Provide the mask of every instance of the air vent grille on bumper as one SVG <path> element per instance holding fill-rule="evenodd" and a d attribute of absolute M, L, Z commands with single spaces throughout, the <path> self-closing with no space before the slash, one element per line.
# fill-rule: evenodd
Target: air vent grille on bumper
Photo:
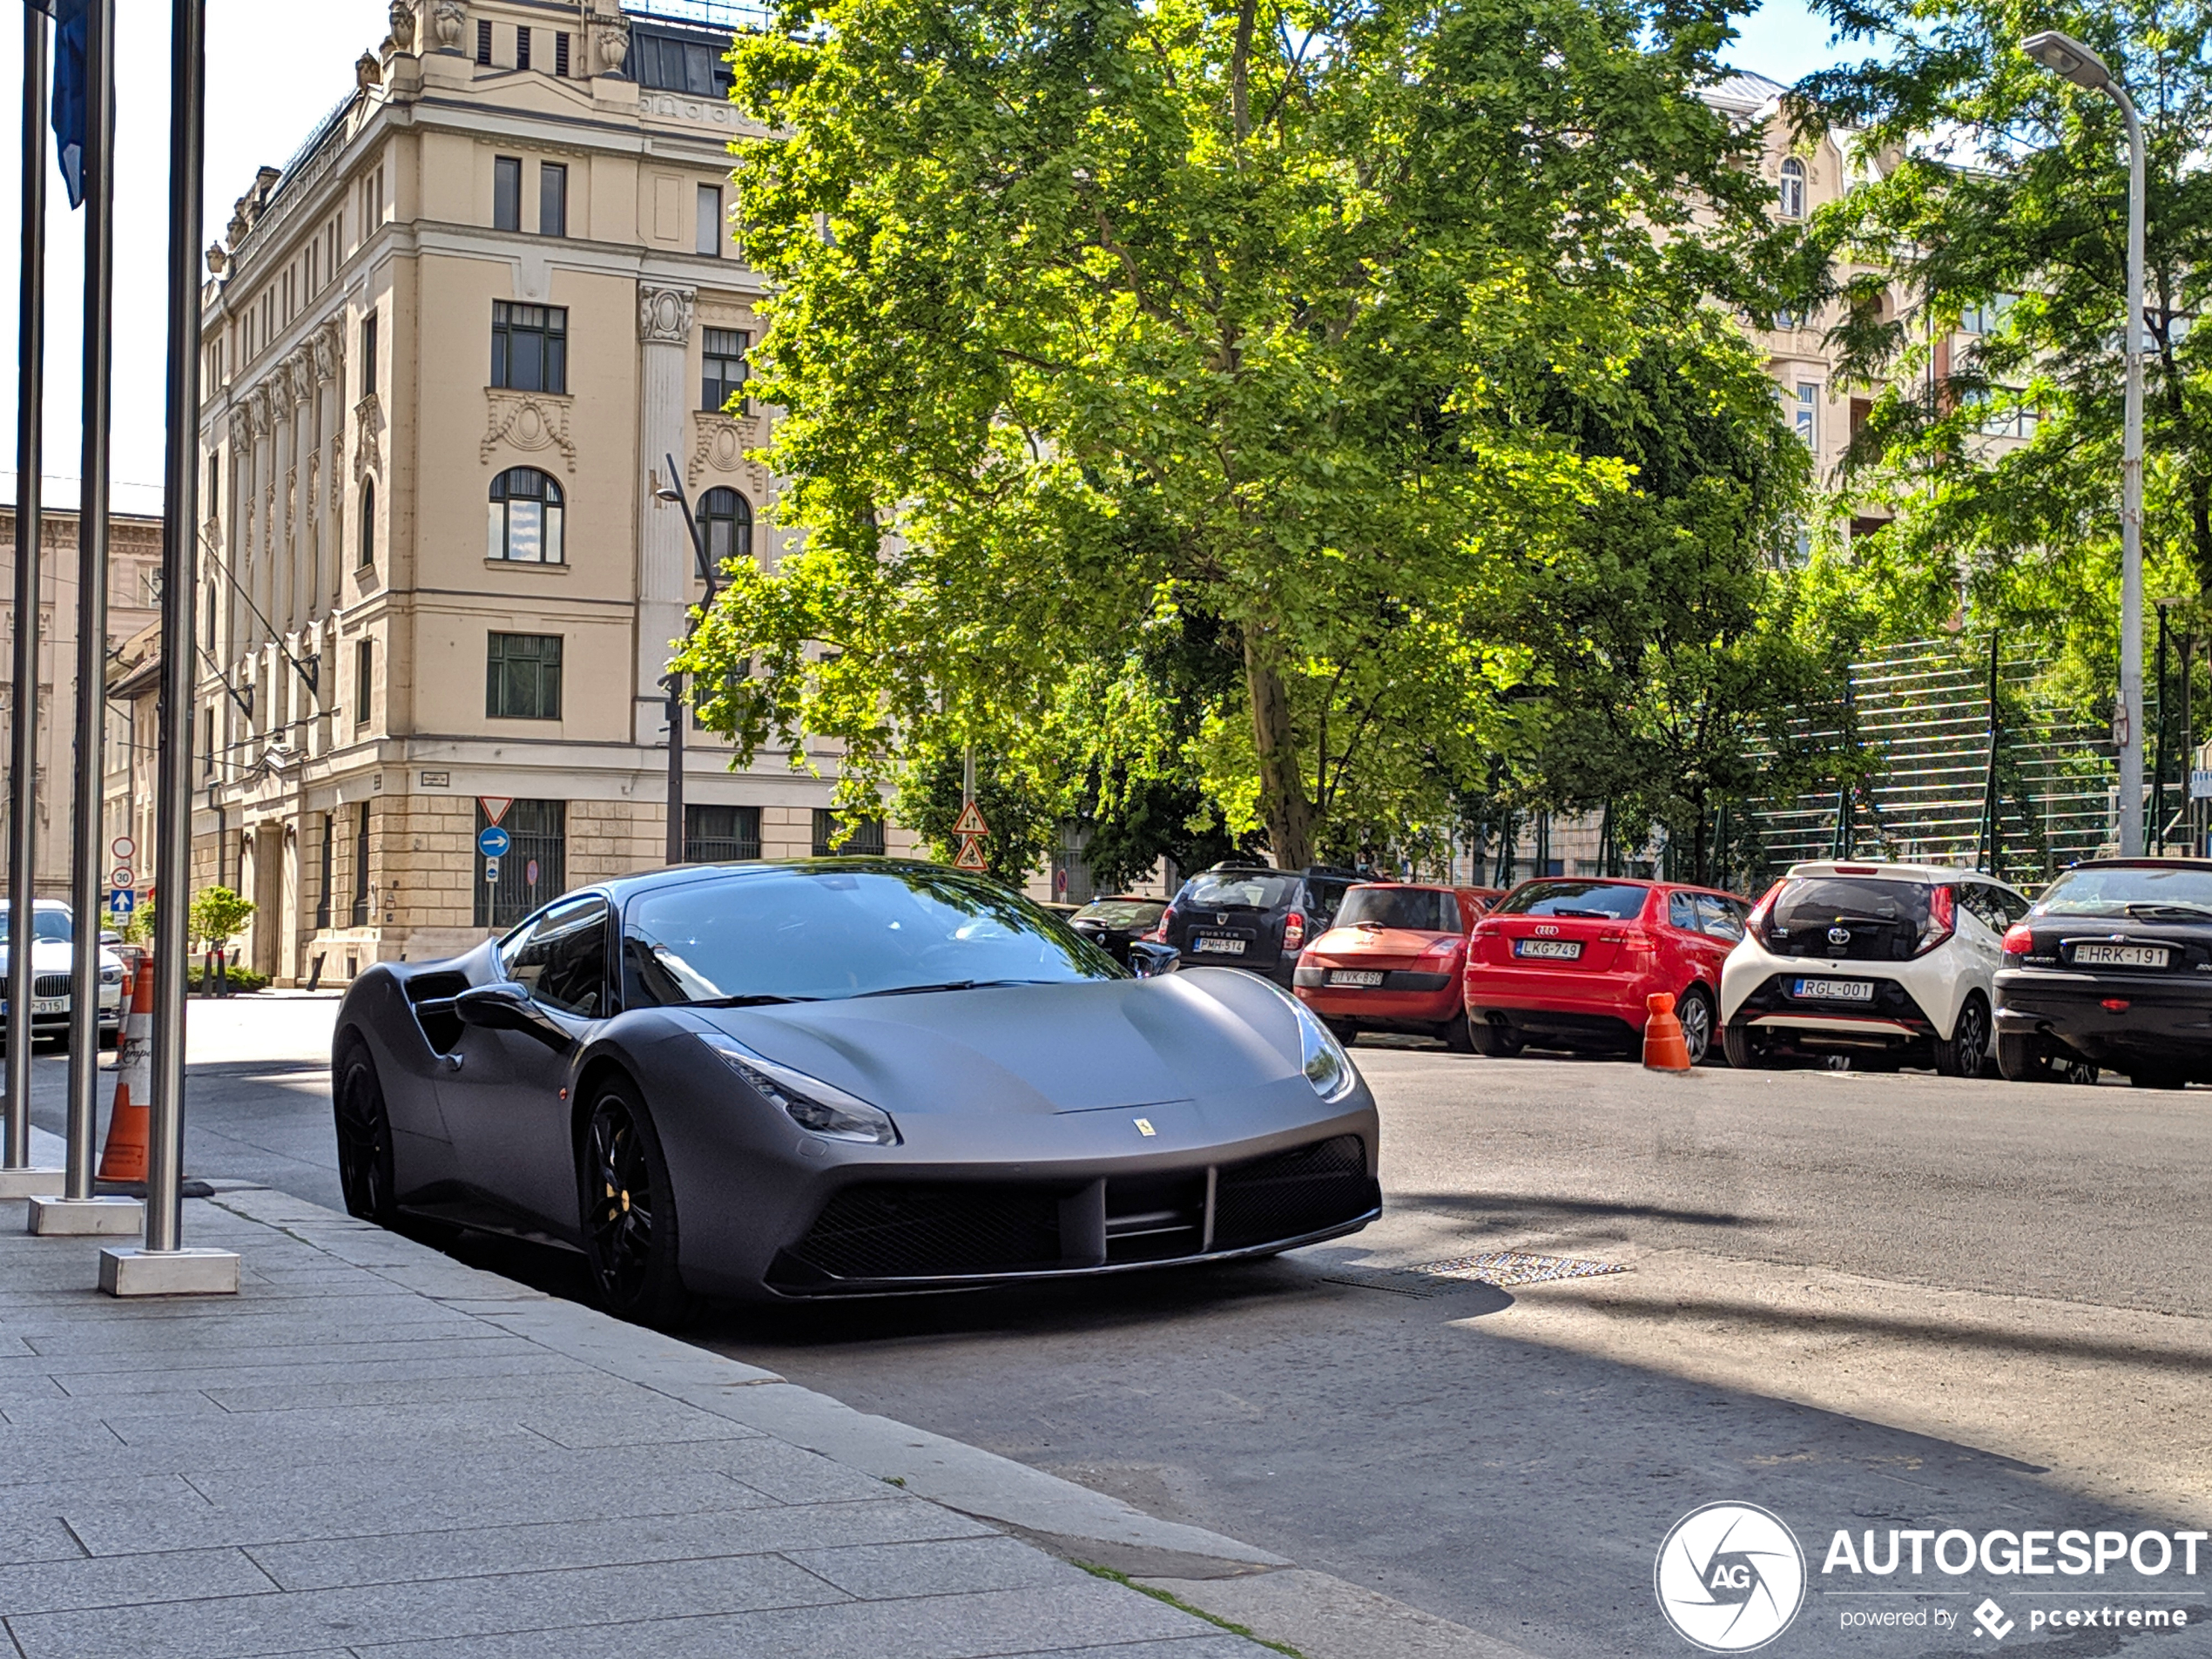
<path fill-rule="evenodd" d="M 1213 1244 L 1217 1250 L 1238 1249 L 1302 1236 L 1355 1219 L 1379 1204 L 1379 1186 L 1367 1176 L 1364 1147 L 1357 1136 L 1345 1136 L 1222 1170 L 1217 1177 Z"/>
<path fill-rule="evenodd" d="M 1053 1267 L 1060 1259 L 1057 1198 L 1047 1192 L 980 1185 L 930 1187 L 881 1184 L 851 1187 L 834 1196 L 794 1254 L 813 1267 L 840 1278 L 867 1279 L 1015 1272 Z"/>

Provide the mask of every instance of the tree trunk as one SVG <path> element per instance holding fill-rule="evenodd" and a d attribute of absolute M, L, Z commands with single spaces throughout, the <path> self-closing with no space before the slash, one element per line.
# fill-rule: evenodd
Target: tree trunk
<path fill-rule="evenodd" d="M 1261 658 L 1248 632 L 1244 642 L 1244 664 L 1259 773 L 1261 800 L 1271 849 L 1280 868 L 1298 869 L 1312 862 L 1312 807 L 1306 796 L 1298 756 L 1288 691 L 1278 670 Z"/>

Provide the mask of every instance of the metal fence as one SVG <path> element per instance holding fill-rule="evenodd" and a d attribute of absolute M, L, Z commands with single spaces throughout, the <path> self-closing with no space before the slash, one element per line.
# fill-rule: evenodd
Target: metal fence
<path fill-rule="evenodd" d="M 2049 695 L 2044 662 L 2006 658 L 1999 640 L 1946 639 L 1907 641 L 1851 665 L 1845 732 L 1824 734 L 1855 742 L 1878 761 L 1877 770 L 1856 787 L 1748 804 L 1759 844 L 1770 870 L 1802 859 L 1871 857 L 1977 866 L 2015 880 L 2040 880 L 2070 861 L 2093 854 L 2114 835 L 2116 767 L 2109 737 Z"/>

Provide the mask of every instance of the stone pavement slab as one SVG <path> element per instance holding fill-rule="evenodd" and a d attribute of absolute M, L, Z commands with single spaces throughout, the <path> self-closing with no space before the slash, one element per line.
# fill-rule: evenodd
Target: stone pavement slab
<path fill-rule="evenodd" d="M 0 1204 L 0 1628 L 22 1659 L 81 1659 L 89 1655 L 487 1659 L 637 1654 L 934 1659 L 1058 1654 L 1172 1659 L 1254 1659 L 1264 1650 L 1177 1608 L 1084 1573 L 1021 1538 L 799 1441 L 779 1425 L 831 1421 L 845 1409 L 760 1371 L 463 1266 L 420 1244 L 279 1194 L 257 1190 L 186 1202 L 187 1241 L 239 1251 L 244 1264 L 239 1298 L 125 1305 L 97 1293 L 97 1242 L 25 1237 L 20 1204 Z M 929 1440 L 884 1419 L 876 1433 Z"/>

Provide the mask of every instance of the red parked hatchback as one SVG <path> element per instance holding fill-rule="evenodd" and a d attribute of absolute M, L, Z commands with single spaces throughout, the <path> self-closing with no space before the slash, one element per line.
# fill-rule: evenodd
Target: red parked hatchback
<path fill-rule="evenodd" d="M 1329 928 L 1302 952 L 1294 974 L 1294 994 L 1346 1042 L 1364 1028 L 1433 1035 L 1463 1053 L 1469 1046 L 1460 987 L 1468 931 L 1501 890 L 1412 883 L 1366 882 L 1352 887 L 1345 896 Z"/>
<path fill-rule="evenodd" d="M 1549 877 L 1524 881 L 1495 904 L 1474 930 L 1463 984 L 1470 1042 L 1481 1054 L 1509 1056 L 1527 1046 L 1635 1052 L 1641 1045 L 1651 993 L 1674 993 L 1693 1064 L 1714 1042 L 1722 965 L 1743 934 L 1750 901 L 1724 892 L 1668 882 L 1608 877 Z"/>

